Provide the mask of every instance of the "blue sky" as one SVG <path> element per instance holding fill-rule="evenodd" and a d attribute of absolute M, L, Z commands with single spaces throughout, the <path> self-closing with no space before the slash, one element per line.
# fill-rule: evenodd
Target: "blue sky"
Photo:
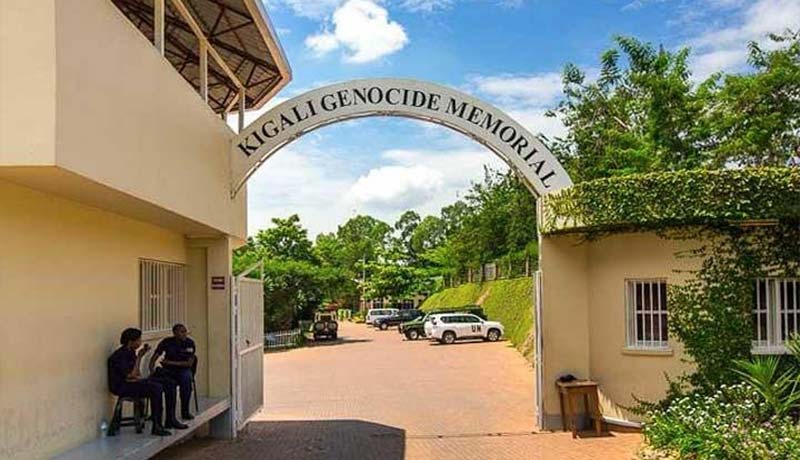
<path fill-rule="evenodd" d="M 543 112 L 557 104 L 561 94 L 560 72 L 566 62 L 576 63 L 591 75 L 614 34 L 630 35 L 671 48 L 690 45 L 694 52 L 691 66 L 698 80 L 715 71 L 746 71 L 746 42 L 763 39 L 767 33 L 800 26 L 800 0 L 328 0 L 264 0 L 293 70 L 294 79 L 268 107 L 299 93 L 329 83 L 364 77 L 406 77 L 427 80 L 459 88 L 498 105 L 531 131 L 553 137 L 565 132 L 558 120 L 545 117 Z M 312 235 L 333 230 L 354 213 L 369 213 L 392 224 L 404 209 L 414 209 L 423 214 L 434 214 L 458 197 L 475 180 L 481 178 L 484 164 L 501 169 L 504 165 L 486 149 L 444 128 L 411 120 L 376 118 L 338 124 L 310 133 L 282 150 L 257 171 L 249 183 L 250 234 L 269 225 L 270 219 L 297 213 Z M 247 119 L 254 120 L 260 113 L 252 112 Z"/>

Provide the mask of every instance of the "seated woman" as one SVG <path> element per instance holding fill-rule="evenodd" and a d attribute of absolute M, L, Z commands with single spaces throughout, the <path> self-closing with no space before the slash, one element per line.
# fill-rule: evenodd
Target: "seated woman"
<path fill-rule="evenodd" d="M 121 346 L 107 359 L 109 387 L 112 394 L 123 397 L 149 398 L 152 412 L 152 434 L 159 436 L 168 436 L 172 433 L 164 428 L 186 429 L 187 425 L 181 423 L 175 418 L 176 400 L 176 382 L 162 378 L 142 378 L 140 372 L 141 360 L 150 348 L 148 344 L 142 345 L 142 331 L 134 328 L 128 328 L 123 331 L 120 340 Z M 162 397 L 166 399 L 167 413 L 166 427 L 162 424 L 163 414 Z"/>

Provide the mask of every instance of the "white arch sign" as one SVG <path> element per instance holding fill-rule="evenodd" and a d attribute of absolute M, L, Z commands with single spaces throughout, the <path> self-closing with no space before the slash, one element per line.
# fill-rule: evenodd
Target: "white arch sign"
<path fill-rule="evenodd" d="M 232 191 L 234 196 L 256 169 L 281 148 L 302 135 L 325 125 L 356 118 L 372 116 L 399 116 L 427 121 L 448 127 L 470 137 L 487 147 L 501 158 L 521 177 L 532 192 L 538 196 L 573 185 L 571 179 L 558 161 L 541 141 L 502 111 L 491 105 L 459 91 L 439 85 L 415 80 L 381 78 L 356 80 L 330 85 L 307 92 L 284 102 L 266 112 L 240 132 L 233 142 L 231 155 Z"/>

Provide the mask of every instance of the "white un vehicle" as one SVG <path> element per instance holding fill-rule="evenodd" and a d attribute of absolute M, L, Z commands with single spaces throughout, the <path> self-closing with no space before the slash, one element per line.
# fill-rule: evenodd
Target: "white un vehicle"
<path fill-rule="evenodd" d="M 367 314 L 365 319 L 365 323 L 369 325 L 374 325 L 377 320 L 390 317 L 398 313 L 400 311 L 395 308 L 380 308 L 376 309 L 370 309 Z"/>
<path fill-rule="evenodd" d="M 460 313 L 449 313 L 447 314 L 437 314 L 431 315 L 424 325 L 426 336 L 432 339 L 438 340 L 440 343 L 451 344 L 457 340 L 468 339 L 481 339 L 494 342 L 500 339 L 504 332 L 504 328 L 502 324 L 498 322 L 484 320 L 475 315 Z"/>

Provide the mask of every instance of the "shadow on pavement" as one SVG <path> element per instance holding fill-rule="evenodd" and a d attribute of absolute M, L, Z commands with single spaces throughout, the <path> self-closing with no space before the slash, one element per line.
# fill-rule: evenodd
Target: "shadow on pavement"
<path fill-rule="evenodd" d="M 372 342 L 372 339 L 354 339 L 344 337 L 346 338 L 340 338 L 336 340 L 325 340 L 315 341 L 312 339 L 308 339 L 303 347 L 293 347 L 265 349 L 265 354 L 273 354 L 289 352 L 295 350 L 302 348 L 343 345 L 368 342 Z"/>
<path fill-rule="evenodd" d="M 325 340 L 315 341 L 311 339 L 306 342 L 306 347 L 334 346 L 359 343 L 372 342 L 372 339 L 360 339 L 344 337 L 336 340 Z"/>
<path fill-rule="evenodd" d="M 406 430 L 385 425 L 358 420 L 322 420 L 318 421 L 288 421 L 250 422 L 236 441 L 225 441 L 209 439 L 197 439 L 167 450 L 152 460 L 247 460 L 280 459 L 302 460 L 306 459 L 345 460 L 357 459 L 370 460 L 404 460 L 405 454 Z"/>

